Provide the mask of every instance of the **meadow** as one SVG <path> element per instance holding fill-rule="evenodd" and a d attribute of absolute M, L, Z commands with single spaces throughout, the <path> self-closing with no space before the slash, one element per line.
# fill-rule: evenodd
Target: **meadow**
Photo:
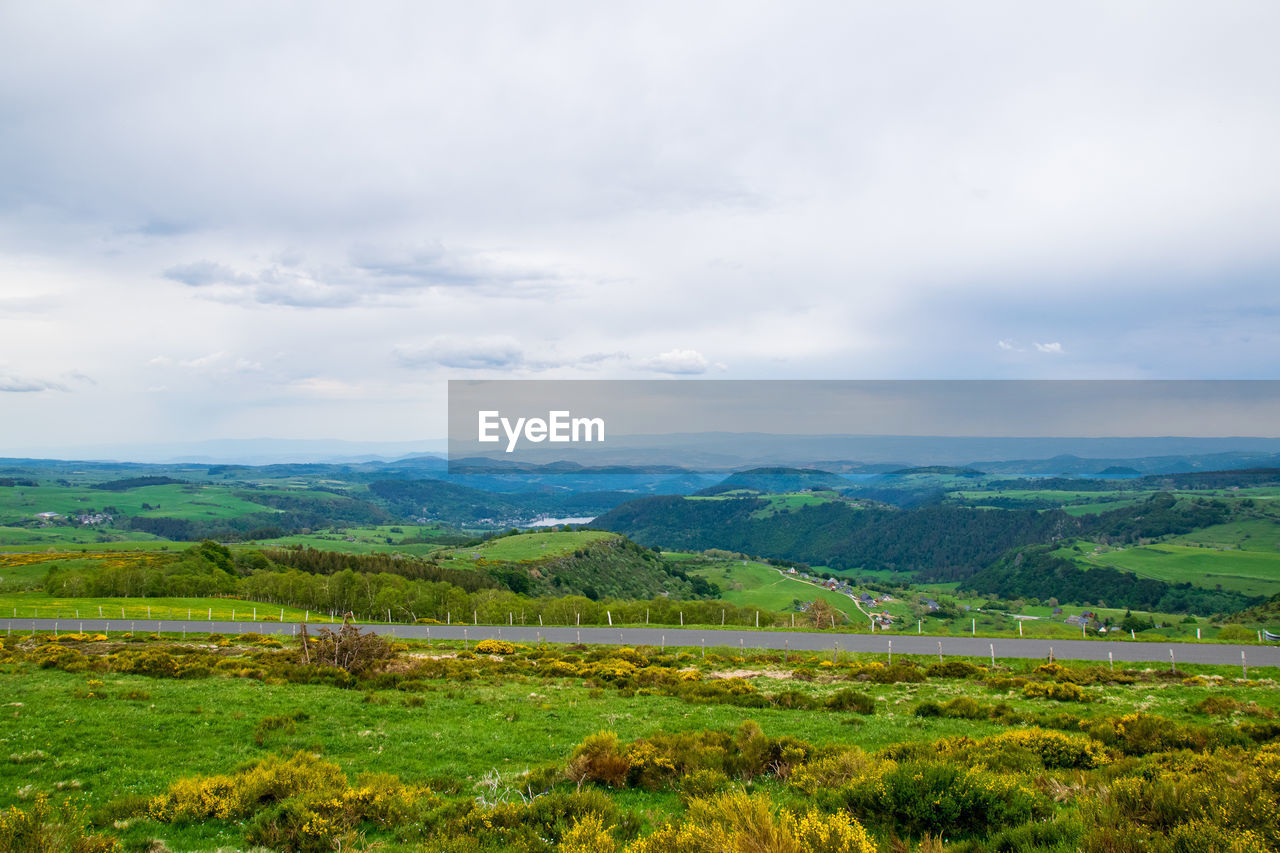
<path fill-rule="evenodd" d="M 116 844 L 93 849 L 196 851 L 244 849 L 269 837 L 277 850 L 410 850 L 643 851 L 647 835 L 674 851 L 714 850 L 669 841 L 692 815 L 728 821 L 744 796 L 785 828 L 784 809 L 866 824 L 865 844 L 849 847 L 805 835 L 786 850 L 953 851 L 1102 849 L 1090 823 L 1109 829 L 1121 819 L 1139 836 L 1114 850 L 1160 849 L 1160 823 L 1136 807 L 1108 816 L 1102 794 L 1112 784 L 1152 784 L 1181 773 L 1185 815 L 1218 842 L 1272 844 L 1276 828 L 1264 822 L 1280 791 L 1270 769 L 1279 766 L 1276 670 L 1255 670 L 1246 682 L 1234 668 L 1189 666 L 1174 674 L 1161 667 L 1122 670 L 1010 660 L 949 662 L 844 655 L 834 665 L 829 656 L 680 649 L 434 644 L 399 644 L 358 674 L 299 663 L 297 643 L 253 636 L 192 638 L 182 643 L 135 636 L 40 636 L 0 642 L 0 687 L 11 699 L 0 720 L 0 850 L 6 835 L 44 801 L 74 804 L 59 820 Z M 1253 797 L 1262 817 L 1233 807 L 1201 816 L 1198 790 L 1225 760 L 1235 761 L 1236 786 Z M 271 798 L 237 805 L 237 786 L 265 774 Z M 871 795 L 905 784 L 900 769 L 942 787 L 898 790 L 888 801 Z M 912 796 L 940 797 L 929 817 L 910 810 Z"/>
<path fill-rule="evenodd" d="M 228 487 L 200 484 L 169 484 L 134 488 L 123 491 L 110 491 L 84 487 L 49 485 L 4 488 L 0 490 L 0 521 L 17 518 L 28 518 L 43 512 L 54 512 L 70 518 L 91 511 L 102 512 L 114 507 L 116 514 L 147 517 L 168 517 L 184 519 L 224 519 L 265 511 L 263 505 L 240 499 Z M 310 497 L 333 498 L 327 492 L 301 492 Z"/>
<path fill-rule="evenodd" d="M 1161 543 L 1137 547 L 1090 549 L 1086 543 L 1082 561 L 1087 564 L 1106 566 L 1171 583 L 1190 583 L 1197 586 L 1237 591 L 1253 596 L 1270 596 L 1280 593 L 1280 551 L 1225 549 L 1203 545 L 1186 545 Z"/>

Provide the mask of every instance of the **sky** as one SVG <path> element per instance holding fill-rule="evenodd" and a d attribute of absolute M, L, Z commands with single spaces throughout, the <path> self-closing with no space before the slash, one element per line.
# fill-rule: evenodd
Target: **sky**
<path fill-rule="evenodd" d="M 382 2 L 0 3 L 0 457 L 77 446 L 270 437 L 404 442 L 444 437 L 447 379 L 1091 379 L 1277 378 L 1280 318 L 1280 51 L 1280 6 L 1272 2 L 939 2 L 473 3 Z"/>

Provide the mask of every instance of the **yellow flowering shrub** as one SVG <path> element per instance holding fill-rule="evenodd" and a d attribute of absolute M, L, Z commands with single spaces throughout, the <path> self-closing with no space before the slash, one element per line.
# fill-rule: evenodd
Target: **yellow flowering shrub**
<path fill-rule="evenodd" d="M 974 752 L 979 757 L 998 755 L 1009 750 L 1024 749 L 1034 754 L 1047 769 L 1089 769 L 1100 766 L 1109 760 L 1105 748 L 1098 742 L 1087 738 L 1073 737 L 1062 733 L 1037 728 L 1013 730 L 981 740 Z"/>
<path fill-rule="evenodd" d="M 766 795 L 751 796 L 741 792 L 729 792 L 712 797 L 696 799 L 690 803 L 687 815 L 680 821 L 667 824 L 649 836 L 635 842 L 626 848 L 626 853 L 725 853 L 729 851 L 786 851 L 790 853 L 874 853 L 875 848 L 861 824 L 845 812 L 825 814 L 812 810 L 800 815 L 786 809 L 776 809 Z"/>
<path fill-rule="evenodd" d="M 560 853 L 615 853 L 618 845 L 607 830 L 601 817 L 596 814 L 588 814 L 571 827 L 565 835 L 560 847 Z"/>
<path fill-rule="evenodd" d="M 1032 682 L 1023 686 L 1023 695 L 1028 698 L 1046 698 L 1058 701 L 1081 702 L 1090 702 L 1090 697 L 1079 685 L 1069 682 L 1060 683 Z"/>
<path fill-rule="evenodd" d="M 46 794 L 37 795 L 30 808 L 22 809 L 16 806 L 0 811 L 0 853 L 117 853 L 121 848 L 116 838 L 86 832 L 87 818 L 67 802 L 58 807 L 51 805 Z"/>

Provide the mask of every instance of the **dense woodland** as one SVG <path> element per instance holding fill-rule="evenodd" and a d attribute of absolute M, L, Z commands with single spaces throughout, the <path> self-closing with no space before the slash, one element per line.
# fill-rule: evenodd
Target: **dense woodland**
<path fill-rule="evenodd" d="M 754 498 L 692 501 L 677 497 L 654 497 L 631 502 L 597 519 L 592 525 L 624 533 L 642 544 L 694 550 L 714 547 L 826 566 L 836 570 L 887 569 L 916 573 L 921 580 L 946 581 L 964 578 L 997 559 L 1010 548 L 1083 533 L 1084 522 L 1059 511 L 1043 513 L 1027 510 L 992 511 L 961 507 L 930 506 L 912 510 L 869 507 L 862 510 L 837 501 L 762 517 L 768 502 Z"/>

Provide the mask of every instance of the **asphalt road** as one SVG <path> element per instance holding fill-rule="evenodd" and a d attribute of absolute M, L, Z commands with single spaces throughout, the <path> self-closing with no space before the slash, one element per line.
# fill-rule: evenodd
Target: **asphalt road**
<path fill-rule="evenodd" d="M 1035 639 L 852 634 L 664 628 L 441 626 L 362 624 L 360 628 L 402 638 L 476 641 L 491 637 L 517 642 L 574 643 L 757 649 L 980 657 L 1047 659 L 1052 654 L 1055 659 L 1099 661 L 1218 664 L 1241 665 L 1243 655 L 1250 668 L 1280 667 L 1280 644 L 1252 645 L 1230 645 L 1207 643 L 1163 643 L 1136 641 L 1042 640 Z M 296 634 L 299 623 L 280 622 L 177 620 L 80 620 L 4 619 L 4 632 L 36 630 L 70 632 L 138 631 L 157 632 Z M 311 631 L 333 626 L 326 622 L 309 623 Z"/>

